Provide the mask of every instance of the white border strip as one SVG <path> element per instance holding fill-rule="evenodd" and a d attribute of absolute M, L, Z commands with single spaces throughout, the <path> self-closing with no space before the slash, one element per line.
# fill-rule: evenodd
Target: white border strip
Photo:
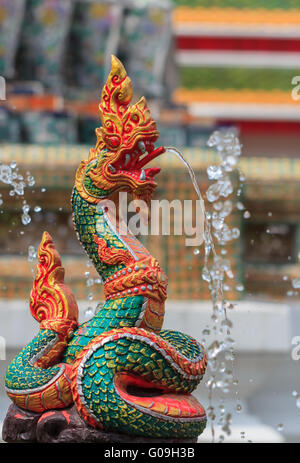
<path fill-rule="evenodd" d="M 272 68 L 295 69 L 295 74 L 298 74 L 300 62 L 300 53 L 290 52 L 273 52 L 251 51 L 213 51 L 184 50 L 176 52 L 176 61 L 181 66 L 188 66 L 199 67 L 203 66 L 226 67 L 264 68 Z"/>
<path fill-rule="evenodd" d="M 281 26 L 269 24 L 257 25 L 250 25 L 242 26 L 234 24 L 229 24 L 223 23 L 218 24 L 214 23 L 209 24 L 205 24 L 197 22 L 193 23 L 178 23 L 173 26 L 173 28 L 175 35 L 196 36 L 234 37 L 253 37 L 286 38 L 296 39 L 300 37 L 300 30 L 299 26 Z"/>
<path fill-rule="evenodd" d="M 188 105 L 189 110 L 192 115 L 198 117 L 209 117 L 219 119 L 226 119 L 263 120 L 283 120 L 300 121 L 300 105 L 295 101 L 293 105 L 291 97 L 291 105 L 281 104 L 256 104 L 254 101 L 253 104 L 240 104 L 237 102 L 236 104 L 226 103 L 195 103 Z"/>

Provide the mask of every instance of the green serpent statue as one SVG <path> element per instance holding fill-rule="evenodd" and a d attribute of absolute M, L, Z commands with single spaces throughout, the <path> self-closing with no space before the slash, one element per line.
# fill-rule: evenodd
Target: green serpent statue
<path fill-rule="evenodd" d="M 167 284 L 167 279 L 156 260 L 126 227 L 120 216 L 114 217 L 107 199 L 117 205 L 120 191 L 132 194 L 134 199 L 142 199 L 149 202 L 156 187 L 155 177 L 160 168 L 145 168 L 146 164 L 165 151 L 164 147 L 154 148 L 158 133 L 155 122 L 151 117 L 144 97 L 131 107 L 132 89 L 131 82 L 121 62 L 112 55 L 112 67 L 99 104 L 102 127 L 96 130 L 97 142 L 87 161 L 82 161 L 77 171 L 72 199 L 74 225 L 80 241 L 103 281 L 106 301 L 93 318 L 78 326 L 78 308 L 72 292 L 64 283 L 64 273 L 59 256 L 48 233 L 44 233 L 38 252 L 39 263 L 30 298 L 30 311 L 40 324 L 40 332 L 16 357 L 8 367 L 5 380 L 7 395 L 19 408 L 39 413 L 57 409 L 65 409 L 75 403 L 79 415 L 89 426 L 106 431 L 156 438 L 196 438 L 206 427 L 206 415 L 202 406 L 191 394 L 202 378 L 206 367 L 207 357 L 203 347 L 190 336 L 171 330 L 162 330 Z"/>

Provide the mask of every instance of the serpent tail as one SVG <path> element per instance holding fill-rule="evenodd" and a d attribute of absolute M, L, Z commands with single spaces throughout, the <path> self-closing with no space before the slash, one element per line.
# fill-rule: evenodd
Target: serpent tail
<path fill-rule="evenodd" d="M 39 263 L 37 267 L 37 272 L 30 297 L 30 309 L 33 316 L 40 324 L 40 330 L 37 336 L 16 356 L 7 369 L 5 380 L 6 391 L 11 400 L 21 408 L 37 412 L 42 412 L 51 408 L 64 408 L 73 402 L 70 386 L 70 380 L 71 366 L 64 363 L 58 363 L 61 359 L 62 355 L 73 332 L 78 324 L 78 308 L 73 293 L 64 283 L 64 270 L 61 266 L 61 260 L 50 235 L 45 231 L 38 252 Z"/>

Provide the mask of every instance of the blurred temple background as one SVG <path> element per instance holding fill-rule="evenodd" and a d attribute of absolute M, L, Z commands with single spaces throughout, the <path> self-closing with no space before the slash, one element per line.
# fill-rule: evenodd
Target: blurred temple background
<path fill-rule="evenodd" d="M 248 216 L 237 210 L 230 215 L 230 224 L 240 229 L 240 237 L 228 244 L 229 255 L 235 276 L 235 285 L 228 285 L 226 297 L 230 300 L 241 300 L 241 309 L 235 325 L 238 345 L 241 389 L 245 407 L 255 419 L 243 422 L 244 428 L 251 429 L 256 439 L 299 441 L 299 415 L 292 392 L 297 389 L 298 365 L 290 359 L 291 337 L 300 334 L 299 295 L 297 286 L 291 283 L 299 276 L 300 236 L 300 106 L 297 86 L 300 82 L 300 0 L 141 0 L 107 1 L 85 0 L 0 0 L 0 74 L 6 81 L 6 98 L 0 103 L 0 163 L 17 163 L 19 171 L 35 178 L 34 189 L 24 195 L 31 209 L 29 224 L 21 220 L 19 197 L 8 195 L 8 185 L 0 182 L 0 193 L 5 203 L 0 219 L 0 335 L 7 333 L 9 356 L 27 340 L 24 328 L 29 312 L 24 300 L 28 301 L 33 278 L 32 259 L 28 258 L 28 248 L 37 249 L 43 229 L 50 232 L 62 257 L 67 280 L 79 301 L 103 298 L 101 284 L 94 289 L 98 278 L 79 245 L 72 227 L 70 197 L 77 166 L 95 143 L 95 129 L 100 123 L 98 108 L 100 93 L 110 67 L 110 54 L 115 54 L 122 60 L 133 83 L 136 98 L 145 94 L 160 131 L 160 144 L 179 148 L 195 170 L 203 192 L 209 187 L 206 170 L 216 159 L 216 153 L 206 145 L 213 130 L 230 129 L 238 136 L 244 148 L 239 166 L 246 178 L 240 199 Z M 197 334 L 198 315 L 194 305 L 197 301 L 208 301 L 210 296 L 206 283 L 202 279 L 203 260 L 192 249 L 184 246 L 184 236 L 147 236 L 145 242 L 168 274 L 170 307 L 174 317 L 169 321 Z M 196 199 L 187 173 L 176 157 L 164 156 L 159 161 L 162 171 L 158 178 L 157 199 Z M 199 314 L 199 327 L 208 316 L 209 305 L 203 302 Z M 250 369 L 257 380 L 256 389 L 250 384 Z M 285 383 L 281 378 L 278 367 L 285 371 Z M 278 432 L 277 425 L 285 420 L 285 426 Z M 84 276 L 89 271 L 88 281 Z"/>

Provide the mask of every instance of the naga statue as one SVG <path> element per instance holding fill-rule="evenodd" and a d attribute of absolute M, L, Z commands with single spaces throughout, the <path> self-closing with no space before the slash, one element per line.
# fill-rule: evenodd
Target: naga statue
<path fill-rule="evenodd" d="M 150 200 L 157 185 L 153 177 L 161 170 L 155 167 L 144 167 L 152 160 L 165 152 L 165 148 L 153 146 L 159 134 L 144 97 L 131 106 L 132 84 L 121 62 L 112 55 L 112 67 L 103 91 L 99 107 L 102 126 L 96 130 L 97 140 L 95 148 L 90 150 L 88 160 L 81 161 L 77 171 L 71 200 L 74 224 L 78 238 L 104 283 L 105 302 L 91 319 L 78 325 L 78 309 L 73 293 L 64 283 L 64 272 L 59 255 L 49 234 L 44 232 L 38 252 L 37 272 L 30 297 L 30 309 L 33 316 L 40 324 L 40 332 L 14 359 L 8 367 L 5 380 L 6 391 L 16 410 L 33 413 L 40 421 L 60 409 L 66 415 L 72 406 L 87 427 L 100 431 L 162 439 L 196 439 L 206 426 L 206 412 L 192 393 L 204 375 L 207 359 L 203 346 L 191 337 L 178 331 L 162 329 L 167 291 L 167 278 L 156 260 L 128 229 L 119 215 L 114 221 L 106 200 L 118 203 L 119 192 L 125 192 L 138 199 Z"/>

